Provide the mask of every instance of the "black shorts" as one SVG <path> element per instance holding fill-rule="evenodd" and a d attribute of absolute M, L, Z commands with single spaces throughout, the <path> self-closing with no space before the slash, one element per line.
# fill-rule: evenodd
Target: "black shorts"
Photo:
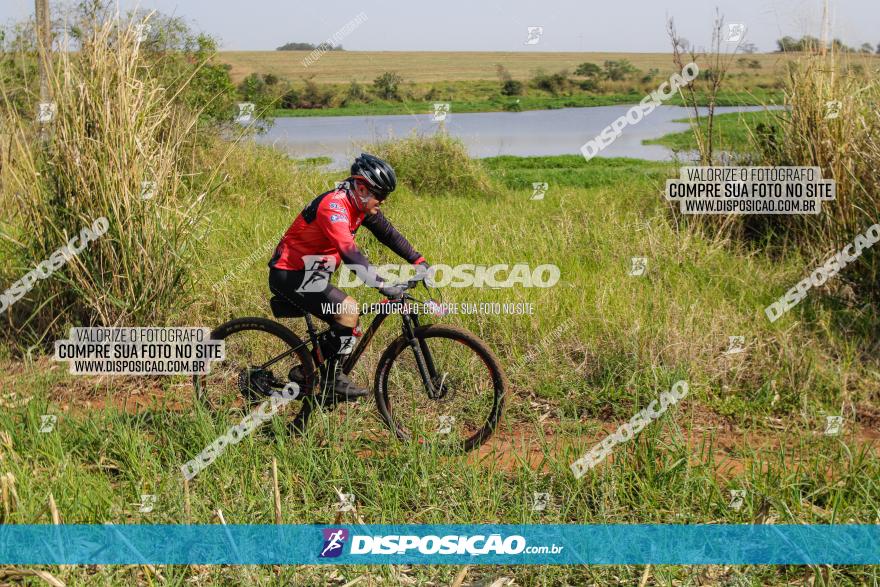
<path fill-rule="evenodd" d="M 270 268 L 269 279 L 269 285 L 271 293 L 280 297 L 328 323 L 334 322 L 335 313 L 325 311 L 329 308 L 321 307 L 328 305 L 337 309 L 348 296 L 345 292 L 330 284 L 330 274 L 301 270 L 295 271 Z M 308 273 L 309 280 L 304 286 L 303 281 Z"/>

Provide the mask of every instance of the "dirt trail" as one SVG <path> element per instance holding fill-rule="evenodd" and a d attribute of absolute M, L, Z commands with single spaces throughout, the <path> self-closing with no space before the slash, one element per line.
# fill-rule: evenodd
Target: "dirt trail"
<path fill-rule="evenodd" d="M 702 406 L 690 406 L 677 419 L 696 463 L 707 458 L 706 451 L 710 451 L 718 474 L 724 477 L 736 476 L 748 467 L 750 459 L 739 456 L 743 452 L 753 452 L 768 458 L 782 447 L 793 449 L 806 439 L 818 440 L 827 438 L 822 430 L 808 431 L 794 426 L 784 427 L 776 419 L 769 419 L 765 429 L 744 429 L 732 421 L 721 417 Z M 573 462 L 615 431 L 622 422 L 608 422 L 597 420 L 581 420 L 580 424 L 596 431 L 589 435 L 577 435 L 564 431 L 564 422 L 548 417 L 540 421 L 540 433 L 537 423 L 509 422 L 506 428 L 498 430 L 489 442 L 468 458 L 502 470 L 512 470 L 525 461 L 534 470 L 548 471 L 552 461 Z M 880 457 L 880 424 L 879 411 L 867 406 L 856 406 L 855 423 L 849 423 L 839 439 L 869 446 Z M 606 460 L 613 463 L 614 451 Z"/>
<path fill-rule="evenodd" d="M 29 401 L 25 387 L 37 377 L 58 380 L 51 383 L 51 399 L 65 412 L 78 415 L 109 407 L 135 414 L 146 409 L 187 410 L 192 406 L 192 386 L 189 378 L 143 377 L 66 377 L 60 364 L 42 357 L 32 367 L 20 362 L 4 361 L 0 366 L 0 406 L 13 407 Z M 530 421 L 514 421 L 509 417 L 486 444 L 468 456 L 469 460 L 497 470 L 510 471 L 524 463 L 536 470 L 549 471 L 552 461 L 572 462 L 613 432 L 622 422 L 604 422 L 599 420 L 563 421 L 550 416 L 556 407 L 546 401 L 531 398 Z M 768 419 L 766 428 L 747 430 L 699 405 L 681 406 L 677 419 L 696 462 L 707 458 L 705 450 L 710 449 L 719 475 L 732 476 L 742 472 L 750 463 L 739 455 L 745 449 L 765 456 L 783 447 L 793 448 L 807 436 L 823 437 L 821 430 L 809 433 L 789 422 L 787 428 L 781 421 Z M 856 406 L 855 422 L 849 422 L 841 438 L 859 445 L 868 445 L 880 455 L 880 410 L 867 406 Z M 588 435 L 565 431 L 573 425 L 595 431 Z M 607 459 L 614 460 L 614 452 Z"/>
<path fill-rule="evenodd" d="M 603 433 L 588 437 L 573 438 L 567 435 L 556 435 L 546 430 L 539 436 L 531 425 L 515 425 L 512 432 L 498 433 L 474 453 L 468 456 L 470 462 L 479 462 L 489 468 L 502 471 L 513 471 L 525 462 L 534 470 L 549 473 L 554 462 L 571 463 L 585 454 L 614 430 L 615 426 L 607 425 L 602 426 Z M 691 464 L 709 462 L 709 448 L 716 472 L 721 478 L 729 478 L 740 474 L 748 468 L 754 459 L 750 457 L 739 456 L 745 451 L 752 452 L 767 460 L 774 458 L 773 454 L 782 447 L 793 448 L 799 443 L 798 432 L 740 430 L 736 431 L 720 430 L 694 430 L 687 431 L 686 442 L 692 455 Z M 880 440 L 877 431 L 861 428 L 854 434 L 844 434 L 841 439 L 871 448 L 876 456 L 880 456 Z M 614 462 L 615 454 L 613 450 L 605 460 L 609 463 Z M 545 422 L 551 427 L 555 422 Z M 712 446 L 707 446 L 711 436 Z M 823 435 L 815 433 L 817 439 Z M 606 466 L 602 462 L 598 467 Z"/>

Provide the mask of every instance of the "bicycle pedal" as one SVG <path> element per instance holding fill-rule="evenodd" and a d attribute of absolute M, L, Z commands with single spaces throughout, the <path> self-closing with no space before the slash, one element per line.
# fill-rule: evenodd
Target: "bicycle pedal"
<path fill-rule="evenodd" d="M 324 390 L 322 389 L 312 394 L 315 398 L 320 400 L 323 405 L 332 405 L 340 403 L 355 402 L 362 397 L 367 397 L 365 396 L 349 396 L 330 390 Z"/>

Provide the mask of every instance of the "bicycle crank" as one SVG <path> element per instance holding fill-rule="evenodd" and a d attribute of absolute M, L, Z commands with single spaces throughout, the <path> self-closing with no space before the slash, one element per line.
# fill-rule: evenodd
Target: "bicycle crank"
<path fill-rule="evenodd" d="M 239 374 L 238 383 L 239 389 L 243 397 L 250 402 L 257 402 L 269 397 L 282 386 L 277 381 L 270 370 L 254 367 L 250 367 L 242 370 Z"/>

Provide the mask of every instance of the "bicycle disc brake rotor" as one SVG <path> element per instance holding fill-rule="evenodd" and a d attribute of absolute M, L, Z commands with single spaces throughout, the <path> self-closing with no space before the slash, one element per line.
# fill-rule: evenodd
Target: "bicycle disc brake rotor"
<path fill-rule="evenodd" d="M 251 367 L 242 370 L 239 374 L 238 385 L 243 396 L 250 401 L 258 401 L 270 396 L 273 392 L 272 385 L 275 381 L 274 376 L 270 370 Z"/>
<path fill-rule="evenodd" d="M 451 399 L 455 396 L 455 384 L 453 378 L 449 378 L 448 373 L 440 373 L 432 379 L 433 393 L 432 399 L 436 401 L 447 401 Z"/>

